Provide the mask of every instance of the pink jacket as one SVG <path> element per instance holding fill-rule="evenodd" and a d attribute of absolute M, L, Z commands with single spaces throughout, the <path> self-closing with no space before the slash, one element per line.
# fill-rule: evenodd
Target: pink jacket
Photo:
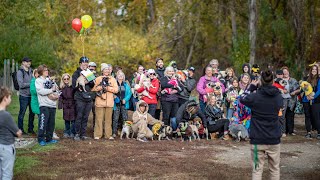
<path fill-rule="evenodd" d="M 199 94 L 199 98 L 202 102 L 203 100 L 203 95 L 206 95 L 207 94 L 205 90 L 206 86 L 209 82 L 219 82 L 221 85 L 222 89 L 222 93 L 226 92 L 225 91 L 225 88 L 223 84 L 222 84 L 218 78 L 212 76 L 211 79 L 207 76 L 205 75 L 206 76 L 202 76 L 199 80 L 197 84 L 197 88 L 196 86 L 197 91 Z"/>

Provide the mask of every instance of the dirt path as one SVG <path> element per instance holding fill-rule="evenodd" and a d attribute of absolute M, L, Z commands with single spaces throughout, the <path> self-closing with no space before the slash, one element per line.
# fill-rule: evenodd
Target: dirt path
<path fill-rule="evenodd" d="M 167 141 L 142 143 L 135 140 L 121 140 L 111 141 L 107 140 L 75 142 L 69 139 L 60 141 L 58 145 L 59 149 L 47 152 L 33 152 L 22 154 L 29 156 L 34 156 L 40 159 L 42 163 L 38 166 L 34 167 L 31 171 L 15 175 L 15 179 L 120 179 L 250 179 L 251 170 L 250 163 L 250 146 L 248 142 L 242 142 L 238 143 L 231 141 L 221 141 L 223 140 L 208 141 L 204 140 L 191 142 Z M 316 140 L 307 140 L 303 138 L 304 129 L 298 122 L 297 130 L 298 136 L 290 137 L 286 137 L 283 141 L 281 149 L 281 179 L 319 179 L 320 175 L 320 141 Z M 268 172 L 263 175 L 267 176 Z"/>

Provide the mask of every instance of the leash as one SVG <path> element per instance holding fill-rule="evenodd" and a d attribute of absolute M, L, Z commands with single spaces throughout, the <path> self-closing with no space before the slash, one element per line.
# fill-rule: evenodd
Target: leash
<path fill-rule="evenodd" d="M 255 171 L 259 165 L 258 164 L 259 159 L 258 158 L 258 151 L 256 143 L 254 146 L 254 165 Z"/>

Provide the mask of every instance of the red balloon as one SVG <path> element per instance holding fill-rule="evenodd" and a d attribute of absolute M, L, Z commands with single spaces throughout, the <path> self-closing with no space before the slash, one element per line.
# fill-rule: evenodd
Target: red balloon
<path fill-rule="evenodd" d="M 80 19 L 79 18 L 75 18 L 72 22 L 72 28 L 79 33 L 82 28 L 82 23 Z"/>

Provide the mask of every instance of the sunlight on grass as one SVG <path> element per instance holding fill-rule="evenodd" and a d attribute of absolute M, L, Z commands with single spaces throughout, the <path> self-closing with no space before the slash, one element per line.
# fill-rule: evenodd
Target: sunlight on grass
<path fill-rule="evenodd" d="M 7 109 L 11 114 L 16 122 L 17 123 L 19 112 L 19 98 L 17 95 L 13 95 L 12 97 L 12 101 L 8 108 Z M 62 114 L 62 110 L 58 110 L 57 108 L 56 114 L 55 129 L 58 130 L 63 130 L 64 128 L 64 122 Z M 28 121 L 29 111 L 27 108 L 27 110 L 24 117 L 24 126 L 23 126 L 25 131 L 27 130 L 28 126 Z M 38 118 L 36 114 L 34 121 L 34 131 L 37 132 L 38 130 Z"/>

